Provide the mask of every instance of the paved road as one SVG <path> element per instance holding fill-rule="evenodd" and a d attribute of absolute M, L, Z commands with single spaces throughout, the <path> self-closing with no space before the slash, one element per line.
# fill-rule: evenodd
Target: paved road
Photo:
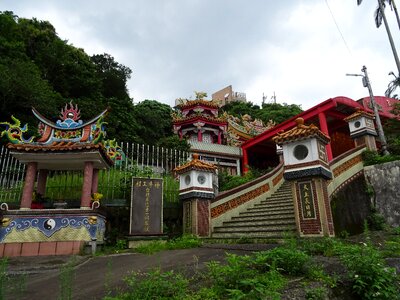
<path fill-rule="evenodd" d="M 190 273 L 205 267 L 205 263 L 211 261 L 222 261 L 227 252 L 238 254 L 249 254 L 249 251 L 255 251 L 269 249 L 273 245 L 242 245 L 232 246 L 222 245 L 218 246 L 214 245 L 206 247 L 190 249 L 164 251 L 151 255 L 133 253 L 89 258 L 90 257 L 76 257 L 76 264 L 74 268 L 74 278 L 72 286 L 73 299 L 102 299 L 108 290 L 107 285 L 116 288 L 123 286 L 123 279 L 130 271 L 144 271 L 156 268 L 164 270 L 184 270 Z M 18 258 L 9 260 L 9 272 L 14 275 L 15 280 L 20 280 L 22 275 L 27 281 L 22 285 L 23 292 L 21 294 L 7 295 L 6 299 L 43 299 L 50 300 L 59 298 L 60 275 L 59 268 L 68 261 L 70 257 L 36 257 L 34 258 Z"/>

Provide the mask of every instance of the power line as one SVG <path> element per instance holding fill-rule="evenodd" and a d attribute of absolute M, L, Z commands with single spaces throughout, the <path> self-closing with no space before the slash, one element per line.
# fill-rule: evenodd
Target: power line
<path fill-rule="evenodd" d="M 329 5 L 328 0 L 325 0 L 325 2 L 327 6 L 332 18 L 339 33 L 350 55 L 351 56 L 353 57 L 352 53 L 344 37 L 344 36 L 341 31 L 339 26 L 331 9 Z"/>

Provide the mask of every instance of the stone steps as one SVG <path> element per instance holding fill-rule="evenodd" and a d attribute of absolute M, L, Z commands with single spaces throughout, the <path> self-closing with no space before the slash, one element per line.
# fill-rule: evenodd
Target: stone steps
<path fill-rule="evenodd" d="M 231 220 L 223 222 L 222 226 L 214 227 L 212 235 L 212 238 L 240 238 L 244 237 L 249 238 L 273 238 L 280 239 L 284 237 L 287 232 L 294 232 L 296 229 L 294 210 L 290 184 L 284 183 L 274 194 L 242 212 L 240 212 L 238 216 L 232 217 Z"/>

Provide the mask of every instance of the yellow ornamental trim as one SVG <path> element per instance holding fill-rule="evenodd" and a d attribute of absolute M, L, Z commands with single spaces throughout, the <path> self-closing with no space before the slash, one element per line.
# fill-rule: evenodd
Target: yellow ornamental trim
<path fill-rule="evenodd" d="M 319 128 L 313 124 L 308 126 L 304 124 L 304 118 L 298 118 L 294 121 L 298 124 L 294 128 L 285 132 L 278 133 L 274 138 L 273 136 L 273 141 L 278 145 L 286 143 L 311 137 L 315 137 L 319 139 L 326 144 L 330 142 L 330 137 L 319 130 Z"/>

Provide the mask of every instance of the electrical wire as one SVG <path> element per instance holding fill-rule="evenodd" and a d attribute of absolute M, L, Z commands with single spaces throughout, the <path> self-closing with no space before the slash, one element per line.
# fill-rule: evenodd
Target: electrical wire
<path fill-rule="evenodd" d="M 353 55 L 345 39 L 343 34 L 342 33 L 334 15 L 329 5 L 328 0 L 325 0 L 326 5 L 329 11 L 337 29 L 340 35 L 343 42 L 344 42 L 345 46 L 349 53 L 352 58 L 353 56 Z"/>

